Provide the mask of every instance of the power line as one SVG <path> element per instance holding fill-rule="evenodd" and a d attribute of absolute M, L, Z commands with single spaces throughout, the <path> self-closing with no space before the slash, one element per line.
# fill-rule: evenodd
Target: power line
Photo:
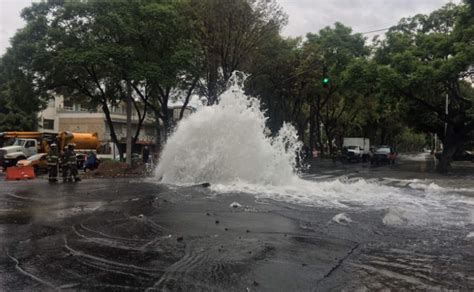
<path fill-rule="evenodd" d="M 368 31 L 364 32 L 360 32 L 360 34 L 368 34 L 370 33 L 384 31 L 389 29 L 392 27 L 385 27 L 387 28 L 383 28 L 375 30 Z"/>

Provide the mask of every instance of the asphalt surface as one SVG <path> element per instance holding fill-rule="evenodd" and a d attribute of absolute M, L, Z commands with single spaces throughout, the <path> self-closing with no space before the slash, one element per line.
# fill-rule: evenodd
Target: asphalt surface
<path fill-rule="evenodd" d="M 158 184 L 149 179 L 117 179 L 85 180 L 79 183 L 49 185 L 44 179 L 22 182 L 0 182 L 0 289 L 6 291 L 16 290 L 45 291 L 60 289 L 70 290 L 231 291 L 300 291 L 409 289 L 436 290 L 448 289 L 470 291 L 474 290 L 474 238 L 465 235 L 474 230 L 474 226 L 428 227 L 406 227 L 388 226 L 383 223 L 384 212 L 380 210 L 346 212 L 352 221 L 332 220 L 341 210 L 312 206 L 305 206 L 267 200 L 259 200 L 248 194 L 217 194 L 202 186 L 176 188 Z M 461 164 L 461 170 L 448 177 L 439 177 L 423 162 L 407 160 L 396 165 L 373 168 L 368 165 L 344 165 L 327 162 L 315 162 L 306 177 L 337 177 L 342 175 L 369 178 L 395 177 L 403 179 L 416 177 L 432 179 L 441 185 L 474 187 L 471 164 Z M 235 208 L 230 205 L 234 202 L 240 203 Z"/>

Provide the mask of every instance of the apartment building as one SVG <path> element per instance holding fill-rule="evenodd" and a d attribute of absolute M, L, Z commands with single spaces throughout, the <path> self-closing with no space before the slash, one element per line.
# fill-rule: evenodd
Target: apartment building
<path fill-rule="evenodd" d="M 62 131 L 81 132 L 97 132 L 100 140 L 103 146 L 102 152 L 114 154 L 118 152 L 111 140 L 110 135 L 110 129 L 103 112 L 99 109 L 90 109 L 83 107 L 80 103 L 76 103 L 65 100 L 62 96 L 58 96 L 55 100 L 50 100 L 47 107 L 38 114 L 39 122 L 39 131 L 46 132 L 58 132 Z M 112 121 L 115 132 L 120 142 L 125 146 L 126 136 L 126 112 L 125 105 L 121 105 L 110 107 Z M 154 145 L 157 133 L 156 125 L 154 121 L 151 117 L 147 117 L 141 129 L 137 144 L 142 145 Z M 132 133 L 134 134 L 137 128 L 138 122 L 138 115 L 132 110 Z"/>

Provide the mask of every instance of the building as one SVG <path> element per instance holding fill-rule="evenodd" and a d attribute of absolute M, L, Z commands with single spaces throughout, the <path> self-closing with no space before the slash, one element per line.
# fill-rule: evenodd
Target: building
<path fill-rule="evenodd" d="M 101 152 L 115 155 L 119 153 L 110 139 L 110 129 L 105 116 L 101 109 L 89 109 L 84 107 L 80 104 L 65 100 L 62 96 L 58 96 L 55 100 L 50 100 L 46 108 L 38 114 L 39 122 L 39 131 L 44 132 L 59 132 L 63 131 L 80 132 L 97 132 L 102 145 Z M 115 132 L 121 144 L 125 147 L 126 137 L 126 110 L 124 104 L 117 106 L 110 106 L 111 116 Z M 155 142 L 157 131 L 154 120 L 150 117 L 146 117 L 141 129 L 137 144 L 142 145 L 153 145 Z M 134 108 L 132 111 L 132 136 L 135 132 L 138 124 L 138 116 Z"/>

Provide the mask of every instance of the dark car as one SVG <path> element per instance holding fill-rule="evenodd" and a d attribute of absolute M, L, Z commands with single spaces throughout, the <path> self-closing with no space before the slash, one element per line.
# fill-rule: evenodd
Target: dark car
<path fill-rule="evenodd" d="M 394 147 L 386 146 L 380 146 L 376 148 L 375 149 L 371 158 L 371 164 L 381 164 L 385 163 L 394 164 L 397 156 L 397 153 Z"/>
<path fill-rule="evenodd" d="M 452 160 L 453 161 L 470 161 L 474 162 L 474 153 L 470 151 L 464 150 L 459 150 L 453 155 Z M 435 156 L 438 160 L 441 158 L 442 152 L 437 152 L 435 155 Z"/>

